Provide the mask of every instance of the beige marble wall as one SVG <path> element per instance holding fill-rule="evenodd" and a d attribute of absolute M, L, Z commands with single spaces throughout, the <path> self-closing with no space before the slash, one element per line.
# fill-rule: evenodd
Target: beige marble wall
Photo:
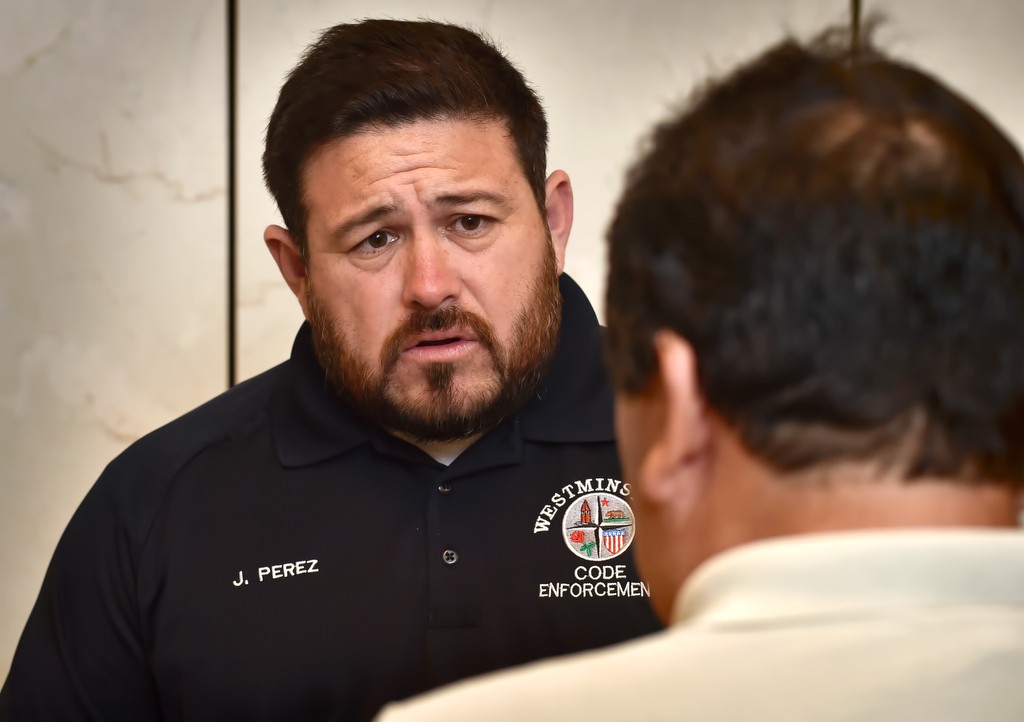
<path fill-rule="evenodd" d="M 538 90 L 549 114 L 550 131 L 549 169 L 563 168 L 571 175 L 576 197 L 576 213 L 566 266 L 598 307 L 603 293 L 605 260 L 602 238 L 626 166 L 632 158 L 640 136 L 692 83 L 714 68 L 725 68 L 779 36 L 786 26 L 802 32 L 829 21 L 846 19 L 847 0 L 629 0 L 377 0 L 371 4 L 361 0 L 247 0 L 240 12 L 239 185 L 239 378 L 246 378 L 285 359 L 302 315 L 261 241 L 264 226 L 281 220 L 261 181 L 259 162 L 263 132 L 282 79 L 320 29 L 369 15 L 449 20 L 487 31 L 501 44 Z"/>
<path fill-rule="evenodd" d="M 0 330 L 0 680 L 6 677 L 9 662 L 56 541 L 77 504 L 107 462 L 134 439 L 226 388 L 225 33 L 223 4 L 194 0 L 164 3 L 153 0 L 7 0 L 0 5 Z"/>
<path fill-rule="evenodd" d="M 133 439 L 222 390 L 226 379 L 224 3 L 197 0 L 163 3 L 153 0 L 3 0 L 0 4 L 0 244 L 0 455 L 0 675 L 2 679 L 55 542 L 73 509 L 106 462 Z M 261 242 L 263 226 L 280 220 L 259 179 L 262 133 L 283 76 L 319 28 L 369 14 L 454 20 L 488 31 L 507 49 L 544 97 L 551 124 L 550 168 L 563 167 L 573 176 L 578 208 L 567 267 L 599 306 L 604 281 L 603 233 L 625 169 L 647 127 L 706 72 L 723 69 L 792 28 L 800 33 L 845 15 L 848 0 L 532 0 L 242 0 L 239 21 L 239 379 L 250 376 L 284 359 L 301 316 Z M 1024 141 L 1024 95 L 1017 89 L 1018 29 L 1024 26 L 1024 5 L 1014 0 L 887 0 L 891 23 L 882 35 L 887 45 L 926 64 L 988 109 L 1019 140 Z"/>

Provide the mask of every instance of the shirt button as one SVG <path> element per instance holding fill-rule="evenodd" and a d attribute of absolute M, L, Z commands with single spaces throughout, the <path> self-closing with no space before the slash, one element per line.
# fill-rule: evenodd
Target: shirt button
<path fill-rule="evenodd" d="M 438 491 L 443 494 L 447 494 L 451 491 L 452 487 L 449 483 L 443 483 L 437 487 Z"/>
<path fill-rule="evenodd" d="M 458 559 L 458 554 L 453 550 L 448 549 L 443 552 L 442 557 L 444 563 L 448 565 L 452 565 L 456 563 Z"/>

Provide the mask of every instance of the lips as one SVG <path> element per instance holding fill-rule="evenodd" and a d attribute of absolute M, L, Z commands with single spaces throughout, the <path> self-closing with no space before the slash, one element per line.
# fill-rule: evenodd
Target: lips
<path fill-rule="evenodd" d="M 497 346 L 491 326 L 479 315 L 454 305 L 447 305 L 434 309 L 417 309 L 389 335 L 381 351 L 381 368 L 388 374 L 402 359 L 412 364 L 452 363 L 469 361 L 482 352 L 494 356 Z"/>
<path fill-rule="evenodd" d="M 446 329 L 442 330 L 415 334 L 407 338 L 402 349 L 406 351 L 418 348 L 442 347 L 469 341 L 476 341 L 475 336 L 461 329 Z"/>
<path fill-rule="evenodd" d="M 450 338 L 435 340 L 430 340 L 422 341 L 415 346 L 418 347 L 426 347 L 446 345 L 452 343 L 456 343 L 462 339 L 455 337 Z"/>

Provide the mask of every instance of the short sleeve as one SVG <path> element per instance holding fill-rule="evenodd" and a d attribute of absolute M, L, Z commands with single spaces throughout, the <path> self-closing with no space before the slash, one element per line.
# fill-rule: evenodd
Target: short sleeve
<path fill-rule="evenodd" d="M 147 661 L 135 586 L 135 564 L 132 535 L 114 494 L 121 480 L 110 478 L 117 473 L 108 469 L 80 505 L 59 542 L 44 579 L 43 585 L 18 645 L 7 680 L 0 692 L 0 721 L 30 722 L 36 720 L 131 720 L 138 722 L 162 719 L 156 689 Z"/>

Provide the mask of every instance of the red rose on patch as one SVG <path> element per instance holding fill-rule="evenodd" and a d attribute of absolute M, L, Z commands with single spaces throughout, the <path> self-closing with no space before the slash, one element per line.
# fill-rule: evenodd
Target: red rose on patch
<path fill-rule="evenodd" d="M 581 531 L 573 531 L 570 535 L 570 541 L 577 543 L 582 543 L 584 540 L 584 533 Z"/>

